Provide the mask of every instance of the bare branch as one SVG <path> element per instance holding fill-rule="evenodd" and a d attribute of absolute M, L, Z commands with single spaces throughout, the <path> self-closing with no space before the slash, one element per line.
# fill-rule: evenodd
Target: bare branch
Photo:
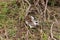
<path fill-rule="evenodd" d="M 31 6 L 31 4 L 26 0 L 25 0 L 29 5 L 26 11 L 26 13 L 25 18 L 28 14 L 29 10 Z"/>
<path fill-rule="evenodd" d="M 53 40 L 57 40 L 52 36 L 54 36 L 53 33 L 53 29 L 52 31 L 54 23 L 55 22 L 53 22 L 50 29 L 51 37 Z"/>
<path fill-rule="evenodd" d="M 46 0 L 45 8 L 44 13 L 44 21 L 46 21 L 46 16 L 47 6 L 48 0 Z"/>

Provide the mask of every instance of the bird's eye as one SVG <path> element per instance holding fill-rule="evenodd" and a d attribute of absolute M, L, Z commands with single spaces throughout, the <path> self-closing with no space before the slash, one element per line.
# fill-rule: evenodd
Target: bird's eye
<path fill-rule="evenodd" d="M 38 23 L 37 21 L 36 23 Z"/>

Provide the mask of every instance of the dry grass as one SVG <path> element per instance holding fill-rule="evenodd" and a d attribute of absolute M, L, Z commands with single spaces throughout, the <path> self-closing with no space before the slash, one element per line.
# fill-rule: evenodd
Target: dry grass
<path fill-rule="evenodd" d="M 7 0 L 5 1 L 1 0 L 3 1 L 0 0 L 1 1 L 0 4 L 0 40 L 60 40 L 60 10 L 59 12 L 60 8 L 59 6 L 58 8 L 54 6 L 53 7 L 48 5 L 47 4 L 49 1 L 50 0 L 46 0 L 46 4 L 45 4 L 44 0 L 35 0 L 37 1 L 28 0 L 30 1 L 26 0 L 16 0 L 8 1 L 7 3 Z M 40 23 L 38 24 L 40 25 L 35 28 L 31 28 L 33 29 L 29 28 L 29 26 L 27 26 L 24 19 L 28 14 L 28 13 L 31 9 L 32 8 L 34 9 L 35 8 L 36 11 L 37 9 L 37 13 L 36 17 L 38 21 L 39 20 Z M 33 7 L 31 7 L 32 5 Z"/>

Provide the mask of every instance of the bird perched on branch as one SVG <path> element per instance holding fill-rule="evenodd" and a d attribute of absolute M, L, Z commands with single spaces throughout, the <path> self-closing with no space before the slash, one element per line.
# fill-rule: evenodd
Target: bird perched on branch
<path fill-rule="evenodd" d="M 36 18 L 35 20 L 35 17 L 31 15 L 27 15 L 25 18 L 25 23 L 31 28 L 35 28 L 38 24 L 39 26 L 39 22 Z"/>

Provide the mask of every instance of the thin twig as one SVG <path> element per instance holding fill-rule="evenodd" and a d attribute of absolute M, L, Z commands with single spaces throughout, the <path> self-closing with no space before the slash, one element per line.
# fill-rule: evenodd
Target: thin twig
<path fill-rule="evenodd" d="M 54 18 L 56 22 L 57 26 L 59 26 L 59 23 L 55 16 L 54 17 Z"/>
<path fill-rule="evenodd" d="M 53 37 L 53 29 L 52 31 L 54 23 L 55 22 L 53 22 L 50 29 L 51 37 L 53 40 L 57 40 Z"/>
<path fill-rule="evenodd" d="M 25 0 L 28 4 L 29 5 L 26 11 L 26 13 L 25 18 L 28 14 L 29 10 L 31 6 L 32 5 L 28 2 L 30 1 Z"/>
<path fill-rule="evenodd" d="M 48 0 L 46 0 L 45 8 L 44 13 L 44 21 L 46 21 L 46 16 L 47 6 Z"/>
<path fill-rule="evenodd" d="M 26 39 L 26 40 L 30 40 L 28 38 L 29 34 L 33 36 L 34 38 L 35 36 L 36 35 L 32 35 L 30 31 L 26 25 L 25 26 L 27 30 L 26 37 L 25 35 Z"/>
<path fill-rule="evenodd" d="M 6 40 L 10 40 L 8 38 L 8 34 L 6 25 L 4 25 L 5 33 L 4 35 L 6 36 Z"/>
<path fill-rule="evenodd" d="M 38 5 L 39 1 L 40 0 L 37 0 L 35 3 L 35 0 L 34 1 L 34 5 Z"/>

